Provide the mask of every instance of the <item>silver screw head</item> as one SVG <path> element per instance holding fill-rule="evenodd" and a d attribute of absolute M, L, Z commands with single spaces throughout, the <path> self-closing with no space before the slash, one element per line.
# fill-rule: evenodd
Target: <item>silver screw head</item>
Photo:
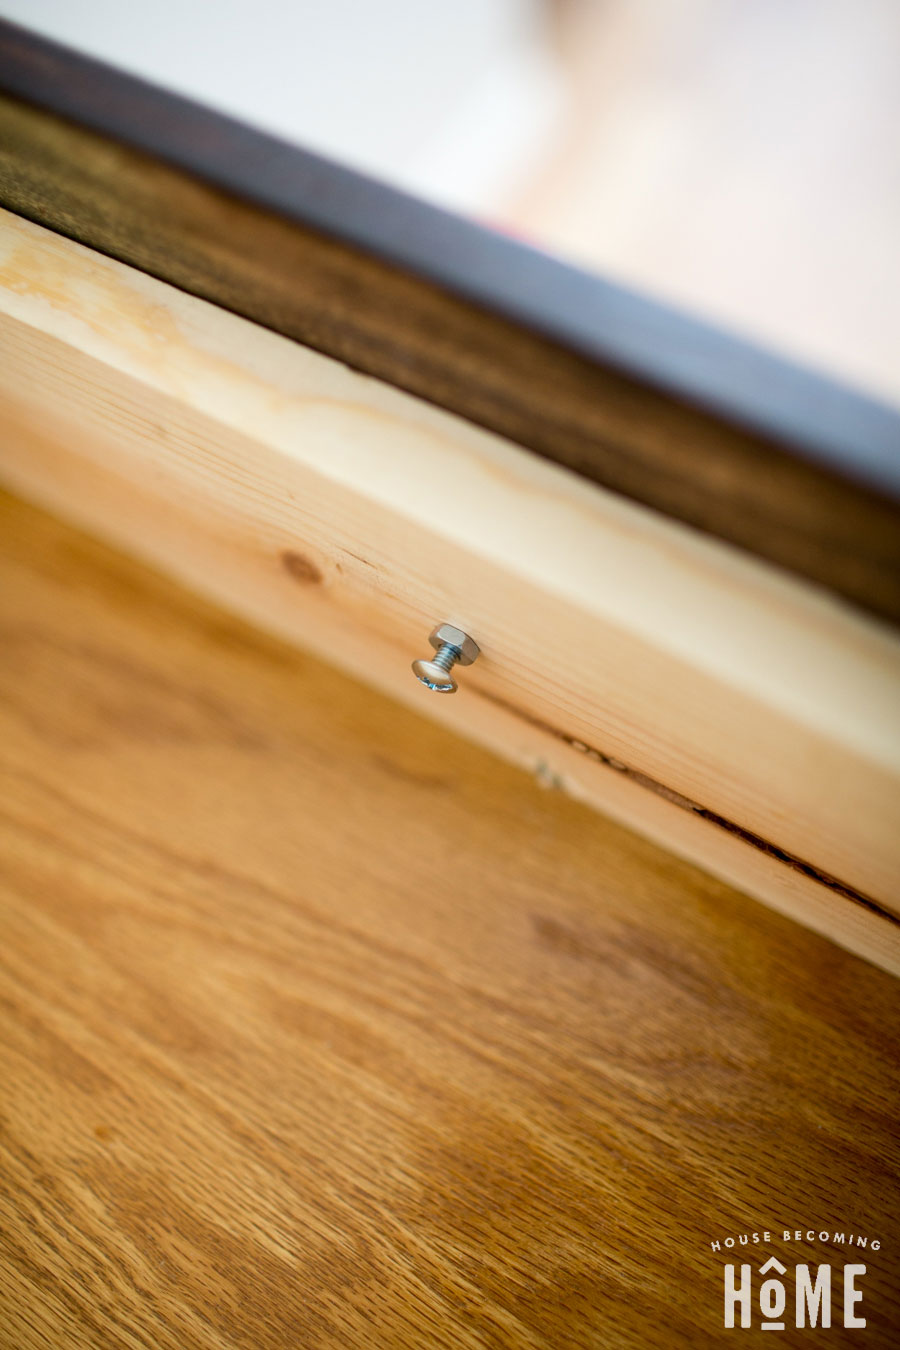
<path fill-rule="evenodd" d="M 458 685 L 454 676 L 446 669 L 429 660 L 417 660 L 412 663 L 412 669 L 417 678 L 430 689 L 436 692 L 447 693 L 456 692 Z"/>
<path fill-rule="evenodd" d="M 445 645 L 455 647 L 458 654 L 456 659 L 460 665 L 467 666 L 473 664 L 481 652 L 477 643 L 464 631 L 446 622 L 437 626 L 430 635 L 429 640 L 432 646 L 436 651 Z"/>

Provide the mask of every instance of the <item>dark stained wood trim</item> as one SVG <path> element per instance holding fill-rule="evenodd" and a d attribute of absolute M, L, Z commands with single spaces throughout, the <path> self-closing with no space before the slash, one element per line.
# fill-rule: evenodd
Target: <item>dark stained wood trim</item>
<path fill-rule="evenodd" d="M 667 308 L 161 90 L 0 21 L 0 205 L 427 399 L 617 491 L 789 569 L 884 617 L 900 621 L 900 413 Z"/>

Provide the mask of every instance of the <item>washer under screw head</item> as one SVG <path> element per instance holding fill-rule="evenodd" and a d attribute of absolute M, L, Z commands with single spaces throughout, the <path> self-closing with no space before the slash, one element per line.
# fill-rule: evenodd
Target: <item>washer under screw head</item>
<path fill-rule="evenodd" d="M 430 689 L 436 692 L 454 693 L 458 686 L 451 672 L 455 664 L 472 665 L 480 653 L 480 648 L 471 637 L 462 630 L 448 623 L 442 623 L 435 628 L 428 639 L 437 654 L 431 660 L 417 660 L 412 663 L 412 669 L 417 678 Z"/>

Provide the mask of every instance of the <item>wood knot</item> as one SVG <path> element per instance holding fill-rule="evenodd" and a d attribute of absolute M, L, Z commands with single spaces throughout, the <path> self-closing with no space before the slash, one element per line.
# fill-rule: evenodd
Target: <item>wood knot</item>
<path fill-rule="evenodd" d="M 321 584 L 323 578 L 322 573 L 318 566 L 307 557 L 300 553 L 292 550 L 283 550 L 280 556 L 283 567 L 295 580 L 305 584 Z"/>

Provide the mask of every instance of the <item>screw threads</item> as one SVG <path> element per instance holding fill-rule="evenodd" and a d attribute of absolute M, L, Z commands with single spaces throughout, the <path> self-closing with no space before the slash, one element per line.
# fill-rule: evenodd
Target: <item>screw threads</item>
<path fill-rule="evenodd" d="M 459 649 L 450 644 L 443 644 L 434 657 L 433 662 L 436 666 L 449 673 L 459 656 Z"/>

